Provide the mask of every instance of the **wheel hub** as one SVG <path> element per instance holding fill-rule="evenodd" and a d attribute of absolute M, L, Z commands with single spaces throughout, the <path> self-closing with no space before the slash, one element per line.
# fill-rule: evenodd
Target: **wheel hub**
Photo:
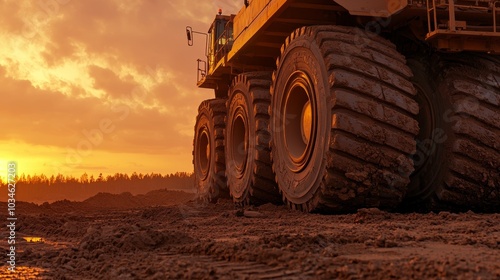
<path fill-rule="evenodd" d="M 302 111 L 302 123 L 301 130 L 304 144 L 305 143 L 309 143 L 311 137 L 312 125 L 312 110 L 311 103 L 308 101 L 304 106 L 303 110 Z"/>
<path fill-rule="evenodd" d="M 234 162 L 234 165 L 239 174 L 242 175 L 244 170 L 245 170 L 248 153 L 247 133 L 246 124 L 244 118 L 240 113 L 233 119 L 232 130 L 232 142 L 231 140 L 232 145 L 231 149 L 232 157 L 231 157 Z"/>
<path fill-rule="evenodd" d="M 210 164 L 210 157 L 211 155 L 210 142 L 208 133 L 205 129 L 201 131 L 199 138 L 197 150 L 197 155 L 199 170 L 200 170 L 202 174 L 206 176 L 208 173 L 209 168 Z"/>
<path fill-rule="evenodd" d="M 315 128 L 315 117 L 313 107 L 312 92 L 312 86 L 307 76 L 301 72 L 296 72 L 290 79 L 288 89 L 286 95 L 284 107 L 282 111 L 282 125 L 284 128 L 284 137 L 285 143 L 291 162 L 291 167 L 294 172 L 300 172 L 306 166 L 311 154 L 313 139 Z"/>

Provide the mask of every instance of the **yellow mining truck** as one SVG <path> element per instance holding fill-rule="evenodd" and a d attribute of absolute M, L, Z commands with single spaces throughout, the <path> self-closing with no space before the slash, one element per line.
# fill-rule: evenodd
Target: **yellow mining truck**
<path fill-rule="evenodd" d="M 500 11 L 500 1 L 430 0 L 426 1 L 396 0 L 246 0 L 237 15 L 224 15 L 220 11 L 206 34 L 186 28 L 189 45 L 198 32 L 207 35 L 207 60 L 198 60 L 198 87 L 214 89 L 215 98 L 201 102 L 195 126 L 193 161 L 197 187 L 201 197 L 212 201 L 223 195 L 230 195 L 237 204 L 283 202 L 292 208 L 304 211 L 348 212 L 363 207 L 377 207 L 383 209 L 434 209 L 451 208 L 495 211 L 500 208 L 500 56 L 500 28 L 497 22 Z"/>

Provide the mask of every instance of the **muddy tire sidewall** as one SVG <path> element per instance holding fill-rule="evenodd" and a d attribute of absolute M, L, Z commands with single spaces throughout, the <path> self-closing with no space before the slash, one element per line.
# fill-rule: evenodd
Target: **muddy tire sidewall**
<path fill-rule="evenodd" d="M 286 48 L 277 69 L 273 87 L 271 104 L 272 112 L 271 116 L 272 136 L 272 151 L 277 183 L 287 200 L 295 204 L 304 204 L 310 200 L 319 187 L 325 173 L 325 155 L 328 151 L 331 127 L 330 90 L 328 73 L 323 61 L 323 57 L 319 48 L 312 37 L 303 35 L 294 39 Z M 299 170 L 290 158 L 290 154 L 285 138 L 285 129 L 287 122 L 293 121 L 293 118 L 300 118 L 301 116 L 287 115 L 285 103 L 291 87 L 294 83 L 294 77 L 297 73 L 308 78 L 312 91 L 308 93 L 311 103 L 314 123 L 311 135 L 311 142 L 306 161 Z"/>
<path fill-rule="evenodd" d="M 203 102 L 200 106 L 198 115 L 195 126 L 195 134 L 193 144 L 193 159 L 195 182 L 200 199 L 214 202 L 221 194 L 227 192 L 226 187 L 225 167 L 223 151 L 221 155 L 220 147 L 222 139 L 217 139 L 217 135 L 221 134 L 220 127 L 216 127 L 216 118 L 220 123 L 222 116 L 216 116 L 213 110 L 213 106 L 221 106 L 222 100 L 209 100 Z M 209 148 L 205 151 L 202 150 L 208 144 Z M 205 156 L 206 162 L 202 163 Z"/>
<path fill-rule="evenodd" d="M 228 117 L 226 123 L 226 143 L 225 147 L 226 159 L 226 174 L 231 194 L 236 201 L 244 200 L 247 195 L 248 188 L 253 170 L 251 170 L 255 155 L 254 151 L 256 146 L 255 141 L 255 130 L 249 128 L 249 124 L 254 124 L 253 114 L 249 114 L 249 106 L 248 93 L 243 84 L 238 84 L 233 90 L 231 97 L 228 102 Z M 235 126 L 241 126 L 242 122 L 244 125 L 244 143 L 234 140 L 239 137 L 235 133 Z M 247 143 L 246 149 L 243 144 Z"/>

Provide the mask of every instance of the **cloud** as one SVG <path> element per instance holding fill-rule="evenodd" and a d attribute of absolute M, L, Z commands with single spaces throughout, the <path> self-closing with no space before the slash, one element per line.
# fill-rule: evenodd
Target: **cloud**
<path fill-rule="evenodd" d="M 114 72 L 109 69 L 98 67 L 100 66 L 91 65 L 89 68 L 89 73 L 90 77 L 94 79 L 94 88 L 102 90 L 106 92 L 110 97 L 117 98 L 128 96 L 130 97 L 135 87 L 141 86 L 134 81 L 133 77 L 129 75 L 125 80 L 120 79 Z"/>
<path fill-rule="evenodd" d="M 153 153 L 163 152 L 167 154 L 169 150 L 185 147 L 185 143 L 190 141 L 189 136 L 184 134 L 175 126 L 180 122 L 188 126 L 194 117 L 194 113 L 184 119 L 176 114 L 170 114 L 156 110 L 139 107 L 134 109 L 125 104 L 111 102 L 95 97 L 75 98 L 61 93 L 44 90 L 36 88 L 28 81 L 15 80 L 1 75 L 6 70 L 0 66 L 0 95 L 5 104 L 12 104 L 0 112 L 0 124 L 5 132 L 0 135 L 0 141 L 7 141 L 16 140 L 35 145 L 40 145 L 64 147 L 75 147 L 80 142 L 88 138 L 86 132 L 101 130 L 104 140 L 93 148 L 100 150 L 115 151 Z M 101 129 L 102 121 L 109 122 L 114 129 L 108 133 Z M 118 81 L 118 85 L 110 84 L 114 90 L 122 86 Z"/>
<path fill-rule="evenodd" d="M 199 43 L 194 47 L 187 47 L 185 35 L 185 26 L 189 25 L 198 30 L 206 32 L 219 6 L 229 12 L 234 12 L 243 2 L 218 0 L 196 2 L 185 0 L 161 1 L 117 0 L 111 1 L 89 0 L 60 0 L 20 1 L 0 0 L 0 89 L 2 104 L 11 104 L 0 111 L 0 124 L 4 130 L 0 137 L 0 143 L 21 142 L 34 148 L 35 154 L 37 147 L 53 147 L 59 151 L 76 148 L 83 141 L 89 140 L 85 132 L 100 130 L 103 121 L 113 128 L 111 132 L 103 133 L 103 141 L 92 148 L 99 153 L 133 154 L 140 160 L 141 153 L 146 159 L 152 155 L 163 156 L 166 161 L 172 160 L 171 168 L 175 168 L 180 158 L 184 158 L 184 168 L 190 168 L 193 130 L 197 107 L 202 100 L 213 98 L 213 91 L 196 89 L 196 58 L 204 56 L 204 44 Z M 94 166 L 99 164 L 87 163 L 81 166 Z"/>

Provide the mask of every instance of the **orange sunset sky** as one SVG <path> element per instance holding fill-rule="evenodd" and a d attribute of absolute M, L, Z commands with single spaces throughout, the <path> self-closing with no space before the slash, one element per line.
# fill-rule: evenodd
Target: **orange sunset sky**
<path fill-rule="evenodd" d="M 191 154 L 194 122 L 200 101 L 213 97 L 213 91 L 196 88 L 196 59 L 204 56 L 204 36 L 196 36 L 194 47 L 187 47 L 185 25 L 191 25 L 194 30 L 206 32 L 218 9 L 222 8 L 225 14 L 237 13 L 244 1 L 221 0 L 194 1 L 188 0 L 0 0 L 0 176 L 6 178 L 7 161 L 17 161 L 19 174 L 64 174 L 78 177 L 85 172 L 89 174 L 105 174 L 141 172 L 146 173 L 155 172 L 164 174 L 180 171 L 192 172 Z"/>

